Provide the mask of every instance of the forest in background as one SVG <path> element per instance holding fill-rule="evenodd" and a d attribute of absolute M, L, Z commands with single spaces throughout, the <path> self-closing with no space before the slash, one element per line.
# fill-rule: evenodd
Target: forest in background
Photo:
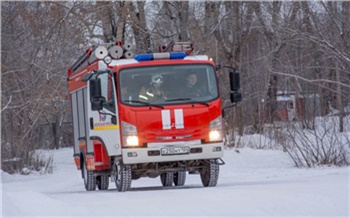
<path fill-rule="evenodd" d="M 1 1 L 1 141 L 2 169 L 9 172 L 20 172 L 25 167 L 33 170 L 51 164 L 41 159 L 34 151 L 38 149 L 54 149 L 73 145 L 71 117 L 67 86 L 67 68 L 91 46 L 103 42 L 129 42 L 133 44 L 135 53 L 156 52 L 159 45 L 167 44 L 172 41 L 190 41 L 194 43 L 195 54 L 206 54 L 222 66 L 234 66 L 241 74 L 242 103 L 233 109 L 226 111 L 225 124 L 227 132 L 226 146 L 233 147 L 238 146 L 236 138 L 245 134 L 263 133 L 266 129 L 266 123 L 273 126 L 276 122 L 277 96 L 278 91 L 294 92 L 298 95 L 315 95 L 319 101 L 317 113 L 306 113 L 301 122 L 303 127 L 311 130 L 315 129 L 315 116 L 325 116 L 333 110 L 339 119 L 337 130 L 343 133 L 345 109 L 350 104 L 350 2 L 332 1 L 239 1 L 98 1 L 94 2 L 76 1 L 11 2 Z M 219 76 L 224 106 L 229 104 L 229 89 L 227 73 L 221 70 Z M 339 164 L 335 162 L 328 158 L 328 162 Z M 316 163 L 323 162 L 316 157 Z"/>

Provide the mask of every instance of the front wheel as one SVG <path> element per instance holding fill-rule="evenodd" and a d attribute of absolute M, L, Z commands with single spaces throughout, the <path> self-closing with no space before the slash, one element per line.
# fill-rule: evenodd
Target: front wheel
<path fill-rule="evenodd" d="M 115 167 L 114 174 L 115 181 L 116 187 L 119 192 L 124 192 L 130 189 L 131 185 L 132 177 L 131 169 L 130 165 L 127 165 L 122 162 L 122 160 L 116 160 L 114 167 Z"/>
<path fill-rule="evenodd" d="M 219 165 L 216 159 L 212 159 L 210 160 L 205 162 L 204 165 L 203 169 L 200 170 L 200 174 L 202 183 L 204 187 L 212 187 L 216 186 L 218 181 L 219 175 Z"/>

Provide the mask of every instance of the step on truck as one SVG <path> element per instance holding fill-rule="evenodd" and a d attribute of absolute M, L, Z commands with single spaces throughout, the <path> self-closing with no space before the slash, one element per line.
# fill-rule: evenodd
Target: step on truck
<path fill-rule="evenodd" d="M 173 42 L 166 46 L 159 47 L 158 53 L 133 54 L 130 44 L 117 42 L 102 44 L 89 48 L 68 70 L 67 75 L 69 94 L 71 103 L 74 141 L 74 160 L 77 167 L 81 172 L 85 187 L 87 191 L 100 190 L 108 190 L 110 181 L 115 182 L 117 190 L 122 192 L 130 189 L 132 181 L 144 177 L 155 178 L 159 176 L 162 186 L 184 186 L 187 174 L 199 174 L 204 187 L 212 187 L 217 185 L 219 174 L 219 167 L 224 164 L 223 158 L 223 120 L 222 101 L 220 97 L 217 72 L 218 68 L 206 55 L 191 55 L 194 46 L 189 42 Z M 241 101 L 241 95 L 239 85 L 239 73 L 234 68 L 229 72 L 231 107 Z"/>

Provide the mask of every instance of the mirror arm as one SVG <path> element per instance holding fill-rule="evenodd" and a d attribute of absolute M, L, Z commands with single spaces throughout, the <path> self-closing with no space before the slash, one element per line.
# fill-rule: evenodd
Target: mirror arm
<path fill-rule="evenodd" d="M 235 73 L 236 69 L 234 67 L 228 66 L 224 66 L 224 68 L 228 68 L 233 70 Z"/>
<path fill-rule="evenodd" d="M 98 113 L 103 115 L 107 115 L 111 116 L 111 123 L 115 125 L 117 124 L 116 116 L 114 114 L 103 112 L 100 110 L 98 110 Z"/>
<path fill-rule="evenodd" d="M 222 116 L 224 119 L 225 115 L 225 110 L 233 107 L 237 106 L 238 103 L 233 103 L 235 104 L 228 105 L 222 108 Z"/>
<path fill-rule="evenodd" d="M 103 112 L 100 110 L 98 110 L 99 114 L 105 115 L 116 116 L 114 114 Z"/>

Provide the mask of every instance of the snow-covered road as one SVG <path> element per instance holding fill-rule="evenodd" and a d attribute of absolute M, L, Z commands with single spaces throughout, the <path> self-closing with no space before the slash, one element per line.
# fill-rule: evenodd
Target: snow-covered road
<path fill-rule="evenodd" d="M 149 216 L 169 216 L 184 217 L 203 216 L 212 217 L 227 216 L 292 217 L 299 216 L 350 217 L 350 193 L 349 176 L 350 168 L 325 167 L 312 169 L 296 169 L 287 154 L 280 151 L 264 150 L 240 149 L 238 153 L 232 150 L 226 150 L 224 160 L 227 164 L 220 168 L 220 177 L 217 187 L 203 189 L 199 175 L 187 175 L 186 186 L 163 188 L 159 178 L 153 179 L 143 178 L 133 181 L 131 190 L 123 193 L 117 192 L 114 183 L 110 183 L 110 188 L 106 191 L 87 192 L 84 187 L 80 172 L 76 169 L 73 161 L 71 149 L 63 149 L 56 151 L 50 151 L 54 156 L 54 173 L 49 175 L 34 175 L 26 176 L 2 174 L 2 217 L 15 216 L 55 216 L 59 217 L 88 216 L 94 217 L 105 216 L 117 217 L 126 216 L 130 217 Z"/>

